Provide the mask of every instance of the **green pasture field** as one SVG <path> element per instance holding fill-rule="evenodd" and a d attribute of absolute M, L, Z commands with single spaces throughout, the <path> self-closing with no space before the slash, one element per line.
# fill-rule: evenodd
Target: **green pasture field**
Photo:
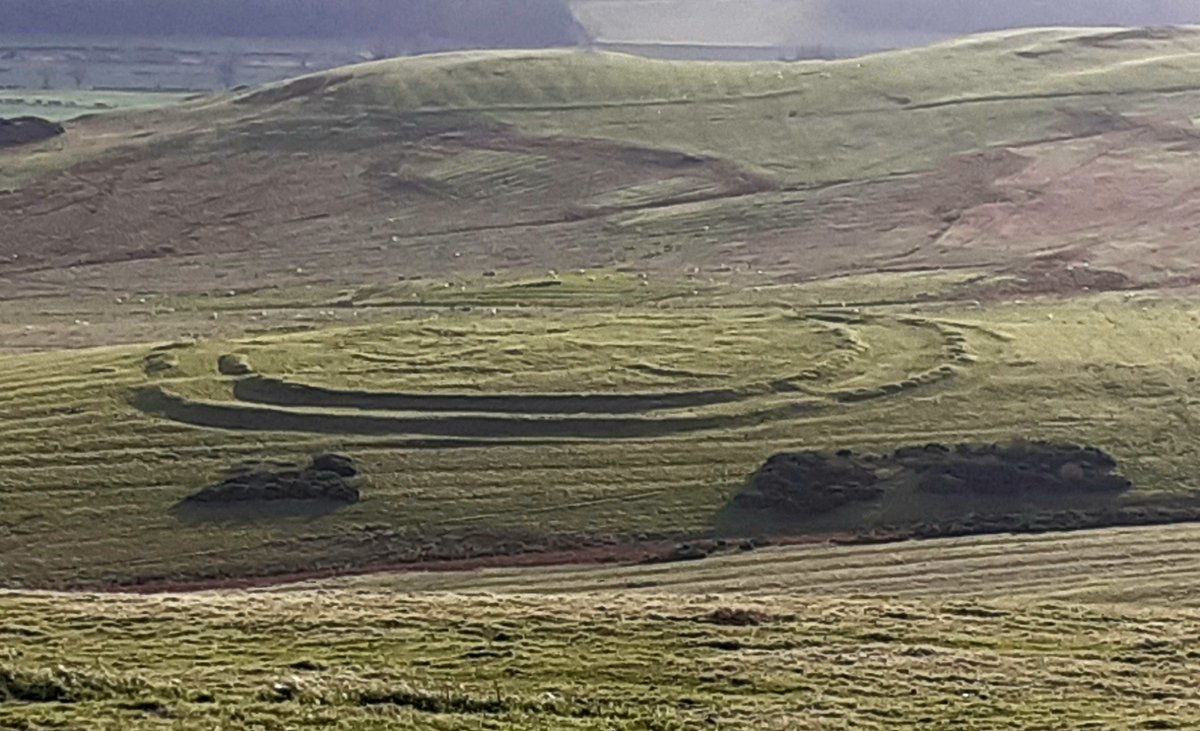
<path fill-rule="evenodd" d="M 619 593 L 631 596 L 658 595 L 760 597 L 782 595 L 828 598 L 850 596 L 919 600 L 961 599 L 993 603 L 1000 601 L 1033 604 L 1049 601 L 1077 604 L 1120 604 L 1175 609 L 1200 607 L 1200 549 L 1196 548 L 1196 524 L 1104 529 L 1058 533 L 980 536 L 848 546 L 822 544 L 771 548 L 719 556 L 696 562 L 635 565 L 483 568 L 470 571 L 385 572 L 281 586 L 278 591 L 317 587 L 333 590 L 529 594 L 548 596 Z"/>
<path fill-rule="evenodd" d="M 111 106 L 154 106 L 72 122 L 65 137 L 0 153 L 0 657 L 0 728 L 867 729 L 1184 729 L 1198 727 L 1195 525 L 1200 516 L 1200 320 L 1189 209 L 1200 31 L 1087 29 L 994 34 L 848 61 L 787 64 L 670 63 L 592 52 L 475 52 L 373 63 L 204 99 L 13 92 L 10 106 L 69 117 Z M 869 508 L 815 514 L 757 511 L 737 499 L 766 459 L 785 450 L 888 452 L 899 448 L 1020 440 L 1067 442 L 1110 454 L 1132 487 L 1090 501 L 1072 493 L 1035 506 L 1000 496 L 895 488 Z M 288 470 L 328 451 L 348 456 L 361 473 L 361 500 L 248 502 L 201 509 L 188 499 L 239 470 Z M 1076 217 L 1051 221 L 1055 204 Z"/>
<path fill-rule="evenodd" d="M 0 595 L 4 646 L 0 659 L 0 725 L 9 728 L 158 729 L 162 728 L 513 729 L 679 730 L 696 728 L 953 729 L 1153 729 L 1190 728 L 1198 721 L 1194 638 L 1200 622 L 1194 611 L 1108 606 L 827 598 L 591 594 L 574 596 L 400 594 L 393 592 L 307 590 L 282 593 L 176 596 Z"/>
<path fill-rule="evenodd" d="M 881 450 L 923 443 L 1043 438 L 1097 446 L 1114 455 L 1135 488 L 1121 503 L 1138 512 L 1190 507 L 1198 451 L 1187 435 L 1196 416 L 1196 308 L 1183 299 L 1110 295 L 994 306 L 909 304 L 847 308 L 813 305 L 814 291 L 804 285 L 719 297 L 679 295 L 674 285 L 629 286 L 643 295 L 616 311 L 588 307 L 592 285 L 602 300 L 625 275 L 600 273 L 593 283 L 581 275 L 551 288 L 572 307 L 539 302 L 502 304 L 513 283 L 478 283 L 456 293 L 454 307 L 436 306 L 437 290 L 414 288 L 421 303 L 401 322 L 216 341 L 184 342 L 6 357 L 2 371 L 0 473 L 6 585 L 65 586 L 282 573 L 526 550 L 570 549 L 641 540 L 675 540 L 766 531 L 763 525 L 739 524 L 726 506 L 766 456 L 787 449 Z M 326 449 L 345 452 L 358 461 L 367 478 L 363 502 L 326 514 L 194 522 L 177 513 L 176 504 L 240 462 L 299 460 Z M 216 366 L 222 355 L 237 355 L 255 371 L 252 376 L 222 376 Z M 912 520 L 905 510 L 934 511 L 937 506 L 920 504 L 877 517 L 885 523 Z"/>
<path fill-rule="evenodd" d="M 81 116 L 123 110 L 147 109 L 168 106 L 183 100 L 189 95 L 174 93 L 114 92 L 100 91 L 5 89 L 0 91 L 0 118 L 9 118 L 23 116 L 35 116 L 59 122 L 70 120 Z"/>

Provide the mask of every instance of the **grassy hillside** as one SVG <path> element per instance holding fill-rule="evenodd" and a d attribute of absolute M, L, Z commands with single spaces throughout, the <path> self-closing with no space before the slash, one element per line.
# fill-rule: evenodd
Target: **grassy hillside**
<path fill-rule="evenodd" d="M 157 110 L 123 111 L 68 123 L 66 137 L 0 154 L 0 727 L 586 729 L 1191 728 L 1197 725 L 1194 667 L 1200 335 L 1197 181 L 1200 34 L 1180 31 L 1044 31 L 990 35 L 849 62 L 784 65 L 675 64 L 588 53 L 473 53 L 371 64 Z M 35 591 L 136 589 L 149 595 Z"/>
<path fill-rule="evenodd" d="M 95 292 L 101 309 L 58 320 L 53 332 L 21 340 L 37 347 L 114 343 L 111 337 L 68 332 L 76 319 L 94 323 L 116 297 L 300 288 L 337 289 L 416 278 L 439 279 L 619 268 L 676 275 L 694 268 L 788 281 L 887 271 L 951 267 L 1051 279 L 1028 288 L 1055 290 L 1186 283 L 1198 274 L 1188 232 L 1200 215 L 1187 192 L 1194 179 L 1195 32 L 1046 31 L 977 37 L 929 48 L 832 63 L 770 64 L 668 63 L 605 54 L 512 52 L 446 55 L 369 64 L 264 89 L 159 111 L 72 122 L 66 137 L 44 145 L 0 152 L 0 209 L 10 232 L 0 242 L 0 274 L 17 297 L 0 305 L 8 322 L 39 326 L 48 307 L 25 307 L 26 297 L 52 297 L 64 308 L 77 308 L 79 291 Z M 165 329 L 167 335 L 231 331 L 198 321 Z M 1070 273 L 1084 263 L 1096 273 Z"/>
<path fill-rule="evenodd" d="M 663 63 L 606 54 L 519 52 L 459 54 L 374 63 L 178 106 L 78 120 L 55 142 L 0 152 L 5 233 L 0 239 L 0 585 L 56 587 L 258 577 L 526 554 L 551 559 L 670 557 L 681 543 L 769 535 L 892 537 L 1165 522 L 1196 518 L 1195 286 L 1200 268 L 1195 246 L 1196 70 L 1200 37 L 1195 31 L 1048 30 L 990 35 L 846 62 L 760 65 Z M 1095 499 L 1061 495 L 1030 503 L 898 489 L 874 506 L 824 514 L 749 514 L 736 498 L 765 459 L 783 450 L 882 451 L 927 444 L 1001 443 L 1019 437 L 1093 446 L 1112 456 L 1133 489 Z M 346 453 L 363 473 L 360 503 L 275 505 L 199 511 L 186 499 L 227 480 L 231 470 L 290 470 L 324 451 Z"/>
<path fill-rule="evenodd" d="M 1084 511 L 1021 518 L 1031 526 L 1080 525 L 1115 519 L 1136 523 L 1190 516 L 1197 455 L 1192 443 L 1195 310 L 1187 300 L 1113 297 L 972 309 L 952 305 L 828 307 L 819 305 L 832 284 L 682 293 L 614 273 L 544 287 L 479 284 L 465 290 L 372 291 L 374 299 L 402 298 L 413 303 L 400 322 L 244 338 L 6 357 L 0 490 L 5 506 L 6 584 L 52 585 L 207 578 L 379 565 L 520 551 L 591 551 L 616 544 L 811 530 L 842 532 L 922 521 L 968 521 L 961 508 L 926 502 L 896 504 L 873 517 L 768 525 L 730 511 L 729 503 L 758 465 L 775 450 L 815 448 L 873 450 L 930 442 L 999 441 L 1021 436 L 1096 445 L 1114 455 L 1136 488 L 1101 518 Z M 357 459 L 367 479 L 363 502 L 340 510 L 260 515 L 250 508 L 214 515 L 182 514 L 177 503 L 244 461 L 298 460 L 331 448 Z M 222 355 L 236 355 L 258 375 L 222 376 L 216 368 Z M 619 316 L 601 307 L 615 290 L 625 292 Z"/>
<path fill-rule="evenodd" d="M 988 602 L 1003 601 L 1024 604 L 1048 601 L 1095 604 L 1121 604 L 1166 608 L 1196 608 L 1198 580 L 1196 538 L 1200 530 L 1194 523 L 1173 526 L 1109 529 L 1036 535 L 1001 535 L 857 546 L 820 545 L 776 548 L 721 556 L 698 562 L 606 567 L 491 568 L 468 571 L 385 573 L 325 580 L 306 588 L 406 591 L 481 592 L 552 595 L 615 592 L 635 596 L 667 593 L 691 596 L 766 597 L 785 594 L 812 597 L 884 597 L 907 600 L 955 599 Z"/>
<path fill-rule="evenodd" d="M 1194 639 L 1199 617 L 1192 611 L 1060 605 L 979 604 L 971 601 L 860 600 L 765 597 L 748 600 L 667 595 L 505 596 L 404 595 L 368 592 L 296 592 L 281 594 L 136 597 L 39 595 L 2 596 L 6 658 L 0 660 L 0 693 L 17 701 L 0 703 L 0 723 L 20 728 L 71 727 L 141 729 L 169 727 L 527 729 L 829 728 L 834 729 L 952 728 L 1025 729 L 1033 727 L 1133 729 L 1190 728 L 1197 722 Z"/>

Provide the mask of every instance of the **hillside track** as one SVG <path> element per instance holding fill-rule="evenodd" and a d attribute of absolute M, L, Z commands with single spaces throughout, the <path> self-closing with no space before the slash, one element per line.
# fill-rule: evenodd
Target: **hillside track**
<path fill-rule="evenodd" d="M 807 545 L 776 547 L 693 562 L 609 567 L 569 566 L 546 567 L 450 566 L 441 572 L 435 566 L 318 582 L 320 586 L 441 591 L 550 594 L 608 592 L 659 594 L 769 596 L 801 592 L 807 596 L 925 598 L 991 601 L 1067 601 L 1079 603 L 1130 603 L 1145 606 L 1200 607 L 1200 551 L 1195 547 L 1200 525 L 1188 523 L 1179 525 L 1089 530 L 1076 532 L 941 539 L 862 545 L 833 545 L 815 539 Z"/>

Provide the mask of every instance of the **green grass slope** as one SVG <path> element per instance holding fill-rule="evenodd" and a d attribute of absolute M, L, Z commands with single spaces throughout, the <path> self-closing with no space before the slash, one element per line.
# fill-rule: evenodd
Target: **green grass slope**
<path fill-rule="evenodd" d="M 755 64 L 658 61 L 610 54 L 551 53 L 450 56 L 402 64 L 384 62 L 355 68 L 351 81 L 328 90 L 331 98 L 352 104 L 386 106 L 403 113 L 481 112 L 535 133 L 608 138 L 729 159 L 769 173 L 788 184 L 816 184 L 925 169 L 949 155 L 1004 144 L 1028 143 L 1063 133 L 1062 105 L 1101 96 L 1108 111 L 1119 112 L 1161 102 L 1161 95 L 1193 95 L 1200 31 L 1180 29 L 1167 31 L 1028 31 L 973 37 L 926 48 L 834 62 Z"/>
<path fill-rule="evenodd" d="M 0 153 L 0 169 L 12 191 L 0 197 L 0 348 L 0 585 L 62 587 L 274 576 L 525 553 L 569 559 L 760 534 L 962 532 L 1174 521 L 1196 517 L 1196 284 L 1200 263 L 1190 232 L 1200 217 L 1193 200 L 1200 34 L 1180 31 L 1052 30 L 997 34 L 844 62 L 758 65 L 667 63 L 606 54 L 509 52 L 446 55 L 369 64 L 161 110 L 119 113 L 71 124 L 63 141 Z M 773 452 L 801 449 L 887 450 L 930 442 L 998 442 L 1018 437 L 1070 441 L 1112 453 L 1134 489 L 1102 504 L 1014 505 L 997 524 L 979 518 L 984 504 L 905 493 L 866 513 L 764 518 L 730 508 L 748 478 Z M 196 516 L 180 503 L 242 464 L 301 461 L 329 449 L 352 455 L 365 473 L 361 503 Z M 218 371 L 223 355 L 247 366 L 243 376 Z"/>
<path fill-rule="evenodd" d="M 182 101 L 187 95 L 176 93 L 161 93 L 47 90 L 37 91 L 29 89 L 6 89 L 0 92 L 0 119 L 22 116 L 36 116 L 55 121 L 66 121 L 85 115 L 99 114 L 117 110 L 148 109 L 171 105 Z"/>
<path fill-rule="evenodd" d="M 287 593 L 144 597 L 42 594 L 0 596 L 5 646 L 0 675 L 0 724 L 14 728 L 191 729 L 222 727 L 276 729 L 591 729 L 792 728 L 861 729 L 930 728 L 1183 729 L 1198 723 L 1194 636 L 1200 619 L 1194 611 L 1040 604 L 759 597 L 749 601 L 672 595 L 494 596 L 312 591 Z"/>
<path fill-rule="evenodd" d="M 963 506 L 900 502 L 878 515 L 774 525 L 738 518 L 727 509 L 751 473 L 774 451 L 813 448 L 872 450 L 930 442 L 999 441 L 1016 437 L 1058 439 L 1098 446 L 1113 454 L 1136 488 L 1104 517 L 1072 511 L 1018 518 L 1031 528 L 1180 519 L 1194 513 L 1196 452 L 1188 435 L 1195 416 L 1195 307 L 1187 300 L 1112 297 L 974 309 L 877 305 L 853 310 L 811 304 L 827 285 L 661 297 L 654 287 L 636 287 L 619 313 L 587 304 L 592 283 L 581 277 L 558 295 L 573 304 L 493 308 L 488 302 L 508 285 L 480 284 L 439 307 L 435 289 L 400 322 L 257 337 L 7 357 L 3 362 L 0 498 L 6 585 L 62 586 L 283 574 L 523 552 L 596 551 L 623 544 L 783 532 L 848 532 L 933 519 L 972 527 Z M 248 509 L 214 517 L 180 514 L 178 503 L 244 461 L 300 460 L 331 448 L 352 455 L 367 476 L 362 503 L 336 510 L 279 515 Z M 230 378 L 216 371 L 222 355 L 238 355 L 257 375 Z M 601 300 L 620 277 L 596 278 Z"/>
<path fill-rule="evenodd" d="M 1027 604 L 1048 601 L 1195 609 L 1198 603 L 1197 586 L 1200 581 L 1200 557 L 1195 546 L 1200 527 L 1193 524 L 1131 528 L 1116 528 L 1036 535 L 994 535 L 858 546 L 795 546 L 719 556 L 696 562 L 629 566 L 499 567 L 466 571 L 383 573 L 306 583 L 306 588 L 556 595 L 617 592 L 629 595 L 670 594 L 751 597 L 783 595 L 814 597 L 881 597 L 906 600 L 955 599 L 989 602 L 1004 601 Z"/>

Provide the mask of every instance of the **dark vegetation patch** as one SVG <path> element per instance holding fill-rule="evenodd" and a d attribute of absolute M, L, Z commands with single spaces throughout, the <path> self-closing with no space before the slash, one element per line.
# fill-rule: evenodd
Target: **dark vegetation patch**
<path fill-rule="evenodd" d="M 55 137 L 65 133 L 65 129 L 59 124 L 37 117 L 28 116 L 8 119 L 0 118 L 0 148 L 32 143 Z"/>
<path fill-rule="evenodd" d="M 223 480 L 205 488 L 185 499 L 183 503 L 204 504 L 237 504 L 282 501 L 311 501 L 350 504 L 359 502 L 358 469 L 350 458 L 339 455 L 324 454 L 314 457 L 306 468 L 290 467 L 274 469 L 256 465 L 245 465 L 233 468 Z"/>
<path fill-rule="evenodd" d="M 161 718 L 170 718 L 174 716 L 173 711 L 167 706 L 158 701 L 150 700 L 143 700 L 124 703 L 119 706 L 126 710 L 134 711 Z"/>
<path fill-rule="evenodd" d="M 884 524 L 847 537 L 843 542 L 853 544 L 891 542 L 899 540 L 941 538 L 1006 533 L 1043 533 L 1094 528 L 1148 526 L 1200 522 L 1200 505 L 1196 505 L 1194 500 L 1181 499 L 1177 501 L 1131 505 L 1112 504 L 1069 510 L 1056 510 L 1052 509 L 989 514 L 964 514 L 956 518 L 921 521 L 905 525 L 895 524 Z"/>
<path fill-rule="evenodd" d="M 356 698 L 358 705 L 365 706 L 387 705 L 406 707 L 420 712 L 434 714 L 495 714 L 510 710 L 510 704 L 502 697 L 481 698 L 457 692 L 431 693 L 426 691 L 406 689 L 388 689 L 386 690 L 365 690 L 360 692 Z"/>
<path fill-rule="evenodd" d="M 253 374 L 253 369 L 245 355 L 238 354 L 224 354 L 219 357 L 218 362 L 218 372 L 223 375 L 230 376 L 241 376 Z"/>
<path fill-rule="evenodd" d="M 787 618 L 774 615 L 759 610 L 729 607 L 720 607 L 708 613 L 695 617 L 694 621 L 699 623 L 731 627 L 754 627 L 783 621 Z"/>
<path fill-rule="evenodd" d="M 933 444 L 898 449 L 891 454 L 873 455 L 848 451 L 783 453 L 772 456 L 752 477 L 746 489 L 732 500 L 718 519 L 718 534 L 727 536 L 768 531 L 777 536 L 828 535 L 836 540 L 854 543 L 1009 532 L 1043 532 L 1118 525 L 1147 525 L 1192 520 L 1200 511 L 1197 505 L 1127 506 L 1121 500 L 1132 484 L 1119 473 L 1117 461 L 1100 449 L 1066 443 L 1017 441 L 1004 444 Z"/>
<path fill-rule="evenodd" d="M 878 499 L 885 489 L 882 483 L 878 458 L 841 451 L 834 454 L 811 452 L 779 454 L 772 456 L 751 480 L 751 490 L 737 496 L 736 502 L 745 507 L 793 512 L 825 513 L 852 502 L 863 502 Z"/>
<path fill-rule="evenodd" d="M 968 493 L 1022 497 L 1039 494 L 1090 493 L 1113 493 L 1127 490 L 1132 486 L 1128 480 L 1116 473 L 1117 461 L 1100 449 L 1060 443 L 1034 442 L 1019 442 L 1009 445 L 981 445 L 961 444 L 952 449 L 936 443 L 923 448 L 908 448 L 897 450 L 891 459 L 903 469 L 915 474 L 918 490 L 939 493 Z"/>
<path fill-rule="evenodd" d="M 939 444 L 902 448 L 889 455 L 866 455 L 844 450 L 835 453 L 815 452 L 784 453 L 772 456 L 751 479 L 750 489 L 734 498 L 741 507 L 810 515 L 827 513 L 852 503 L 875 502 L 894 489 L 908 488 L 925 494 L 1005 497 L 1017 504 L 1036 501 L 1039 496 L 1119 493 L 1132 487 L 1128 480 L 1116 473 L 1117 461 L 1099 449 L 1059 443 L 1021 441 L 1008 444 L 961 444 L 951 447 Z"/>
<path fill-rule="evenodd" d="M 69 703 L 137 697 L 144 697 L 152 688 L 142 680 L 90 670 L 86 671 L 62 667 L 50 669 L 32 669 L 0 665 L 0 704 L 9 703 L 41 704 L 46 703 Z"/>
<path fill-rule="evenodd" d="M 328 669 L 327 665 L 311 660 L 300 660 L 289 665 L 290 669 L 300 672 L 320 672 Z"/>
<path fill-rule="evenodd" d="M 174 370 L 178 367 L 179 363 L 178 357 L 169 352 L 153 352 L 145 357 L 143 363 L 144 372 L 148 375 L 158 375 L 168 373 Z"/>
<path fill-rule="evenodd" d="M 37 674 L 0 667 L 0 702 L 41 703 L 57 703 L 70 702 L 74 699 L 71 690 L 59 679 L 46 674 Z"/>
<path fill-rule="evenodd" d="M 645 564 L 672 563 L 702 560 L 713 556 L 738 552 L 750 551 L 770 545 L 770 540 L 763 538 L 754 538 L 735 541 L 723 539 L 689 541 L 677 544 L 672 547 L 650 553 L 643 557 L 638 563 Z"/>

